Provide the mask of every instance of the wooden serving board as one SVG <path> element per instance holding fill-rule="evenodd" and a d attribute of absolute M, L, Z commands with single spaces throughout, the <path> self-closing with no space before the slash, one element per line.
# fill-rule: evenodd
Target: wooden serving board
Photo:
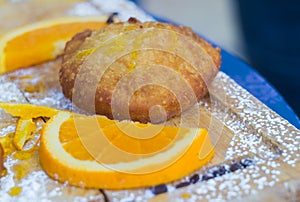
<path fill-rule="evenodd" d="M 0 179 L 0 201 L 40 201 L 44 200 L 57 201 L 190 201 L 288 201 L 300 201 L 300 131 L 255 98 L 221 71 L 209 87 L 209 95 L 192 108 L 181 115 L 187 117 L 194 117 L 194 113 L 199 113 L 199 117 L 191 119 L 185 126 L 192 127 L 204 127 L 208 129 L 211 138 L 215 146 L 215 156 L 209 164 L 185 178 L 166 185 L 137 189 L 116 191 L 79 188 L 59 183 L 49 178 L 40 168 L 37 151 L 32 157 L 25 160 L 17 160 L 13 154 L 7 157 L 4 164 L 8 173 Z M 0 76 L 0 102 L 28 103 L 53 107 L 59 109 L 74 109 L 70 101 L 63 96 L 58 80 L 58 73 L 62 59 L 58 59 L 39 65 Z M 122 0 L 118 1 L 109 9 L 104 6 L 110 3 L 98 0 L 84 2 L 65 1 L 66 6 L 61 8 L 54 3 L 51 8 L 56 8 L 49 14 L 63 15 L 67 13 L 78 14 L 78 5 L 85 5 L 85 13 L 97 11 L 101 14 L 115 11 L 120 12 L 125 11 L 119 16 L 125 16 L 129 13 L 138 17 L 152 20 L 132 4 Z M 15 119 L 0 110 L 0 138 L 14 132 L 16 123 Z M 33 0 L 21 4 L 29 9 L 41 3 Z M 176 125 L 181 124 L 181 117 L 175 117 L 166 124 Z M 11 189 L 18 186 L 22 191 L 16 196 L 12 196 Z M 39 17 L 33 17 L 22 23 L 39 20 Z M 39 120 L 40 128 L 43 124 L 43 120 Z M 0 23 L 0 26 L 5 27 L 4 23 Z M 168 192 L 160 193 L 164 191 L 166 187 Z M 30 16 L 37 16 L 29 12 Z"/>

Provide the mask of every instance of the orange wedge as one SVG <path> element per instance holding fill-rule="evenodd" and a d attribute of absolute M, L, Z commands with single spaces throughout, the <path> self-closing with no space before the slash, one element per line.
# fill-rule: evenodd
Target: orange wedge
<path fill-rule="evenodd" d="M 102 116 L 87 116 L 74 114 L 62 111 L 50 119 L 43 128 L 42 135 L 40 141 L 40 162 L 42 167 L 49 176 L 62 182 L 68 182 L 69 184 L 83 187 L 113 189 L 124 189 L 149 186 L 170 182 L 183 177 L 198 169 L 209 161 L 213 157 L 214 149 L 211 143 L 206 129 L 186 128 L 182 128 L 148 124 L 143 124 L 132 122 L 121 122 L 110 120 Z"/>
<path fill-rule="evenodd" d="M 62 54 L 66 42 L 72 38 L 77 33 L 87 29 L 96 30 L 106 25 L 107 16 L 90 16 L 86 17 L 70 16 L 71 17 L 54 18 L 56 19 L 45 20 L 30 24 L 13 30 L 0 37 L 0 74 L 18 69 L 23 67 L 27 67 L 33 65 L 56 58 L 58 55 Z"/>

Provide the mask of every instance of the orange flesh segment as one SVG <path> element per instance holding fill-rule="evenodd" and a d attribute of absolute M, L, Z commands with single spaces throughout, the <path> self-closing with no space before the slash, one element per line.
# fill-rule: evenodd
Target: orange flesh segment
<path fill-rule="evenodd" d="M 160 152 L 172 143 L 175 139 L 179 139 L 180 137 L 175 138 L 178 133 L 179 129 L 180 128 L 164 126 L 159 133 L 150 138 L 140 139 L 142 138 L 136 138 L 126 134 L 119 128 L 126 127 L 136 126 L 144 128 L 151 124 L 135 124 L 129 123 L 117 124 L 117 122 L 102 117 L 97 119 L 98 123 L 101 129 L 92 124 L 89 125 L 88 118 L 83 124 L 82 120 L 76 123 L 82 125 L 76 127 L 73 118 L 69 119 L 62 124 L 60 128 L 59 137 L 60 141 L 67 152 L 68 152 L 75 158 L 82 160 L 95 160 L 85 149 L 84 145 L 82 143 L 81 138 L 92 138 L 93 133 L 97 130 L 101 130 L 109 142 L 115 147 L 123 151 L 134 154 L 155 154 L 156 152 Z M 116 154 L 114 158 L 110 157 L 108 161 L 104 161 L 107 163 L 113 163 L 122 161 L 122 156 Z M 108 156 L 113 156 L 113 149 L 109 150 L 110 148 L 103 145 L 103 152 L 112 154 Z M 81 127 L 84 125 L 85 129 L 81 129 L 81 131 L 85 131 L 85 133 L 79 137 L 77 133 L 79 128 L 77 127 Z M 80 157 L 76 148 L 83 148 L 84 150 Z M 86 137 L 90 135 L 92 137 Z M 101 159 L 102 161 L 105 159 Z"/>
<path fill-rule="evenodd" d="M 91 160 L 91 161 L 95 160 L 95 158 L 91 156 L 82 143 L 81 139 L 78 135 L 77 129 L 73 118 L 70 118 L 61 125 L 60 130 L 59 139 L 61 143 L 62 143 L 65 150 L 69 153 L 75 158 L 82 160 Z M 94 128 L 92 128 L 91 121 L 95 120 L 94 117 L 89 117 L 77 115 L 76 118 L 77 122 L 77 124 L 79 120 L 82 128 L 83 127 L 86 134 L 94 133 L 93 132 Z M 99 126 L 104 127 L 105 127 L 114 123 L 115 121 L 108 119 L 104 117 L 101 117 L 97 119 Z"/>
<path fill-rule="evenodd" d="M 107 24 L 104 22 L 75 22 L 64 24 L 54 25 L 50 27 L 37 29 L 23 34 L 9 41 L 8 42 L 4 50 L 5 54 L 5 65 L 8 71 L 16 70 L 21 67 L 25 67 L 43 62 L 49 60 L 54 59 L 57 55 L 57 49 L 58 47 L 61 55 L 65 42 L 70 39 L 73 35 L 86 29 L 93 29 L 91 30 L 99 29 Z"/>
<path fill-rule="evenodd" d="M 143 139 L 139 139 L 128 135 L 121 131 L 120 128 L 115 125 L 111 126 L 109 126 L 103 129 L 103 131 L 106 136 L 110 142 L 118 148 L 119 148 L 124 151 L 135 154 L 149 154 L 161 151 L 162 150 L 169 145 L 174 141 L 179 130 L 179 128 L 173 127 L 166 127 L 168 126 L 163 127 L 159 133 L 154 136 L 150 138 Z M 120 134 L 114 138 L 112 138 L 111 134 Z M 132 146 L 134 145 L 138 145 L 136 147 Z"/>

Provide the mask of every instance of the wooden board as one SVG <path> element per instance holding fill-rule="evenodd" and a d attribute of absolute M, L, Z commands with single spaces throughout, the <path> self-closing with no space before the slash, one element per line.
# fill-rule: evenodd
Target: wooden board
<path fill-rule="evenodd" d="M 37 151 L 31 158 L 24 160 L 17 160 L 11 155 L 6 158 L 5 165 L 7 173 L 0 181 L 0 201 L 26 200 L 77 201 L 134 201 L 162 201 L 179 199 L 183 201 L 207 200 L 232 201 L 267 201 L 300 200 L 300 165 L 299 161 L 300 131 L 267 107 L 238 85 L 221 71 L 210 86 L 209 95 L 191 109 L 185 112 L 182 116 L 191 117 L 198 111 L 199 117 L 191 119 L 189 123 L 184 123 L 190 127 L 204 127 L 208 129 L 211 138 L 215 146 L 216 154 L 208 165 L 183 179 L 174 182 L 167 185 L 168 192 L 155 195 L 152 188 L 147 187 L 139 189 L 115 191 L 107 190 L 86 189 L 70 186 L 66 184 L 61 184 L 49 178 L 40 168 Z M 46 63 L 0 76 L 0 102 L 8 102 L 29 103 L 63 109 L 73 109 L 72 104 L 63 96 L 58 80 L 58 72 L 61 61 L 59 57 L 57 60 Z M 16 121 L 2 111 L 0 111 L 0 138 L 14 132 Z M 103 9 L 104 1 L 93 1 L 86 4 L 100 13 L 109 12 Z M 132 9 L 132 4 L 121 1 L 122 9 L 144 17 L 137 8 Z M 68 6 L 62 8 L 55 13 L 63 15 L 70 9 L 74 11 L 77 2 L 66 1 Z M 9 193 L 12 187 L 21 187 L 21 193 L 13 198 Z M 166 124 L 180 124 L 181 117 L 175 117 Z M 178 185 L 184 186 L 192 177 L 196 183 L 176 189 Z M 23 2 L 29 8 L 36 6 L 38 1 L 29 1 L 30 5 Z M 116 10 L 120 12 L 121 8 L 112 7 L 111 13 Z M 27 91 L 28 87 L 35 86 L 36 90 Z M 29 17 L 24 23 L 32 21 Z M 199 181 L 195 180 L 195 176 L 199 176 Z M 47 13 L 41 17 L 48 17 Z"/>

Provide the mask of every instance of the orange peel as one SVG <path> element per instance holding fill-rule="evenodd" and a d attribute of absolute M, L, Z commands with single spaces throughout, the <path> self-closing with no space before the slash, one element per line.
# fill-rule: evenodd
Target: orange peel
<path fill-rule="evenodd" d="M 18 121 L 16 131 L 14 137 L 13 142 L 15 146 L 18 150 L 22 150 L 25 143 L 30 138 L 32 134 L 36 129 L 36 125 L 33 121 L 32 119 L 24 119 L 20 118 Z"/>

